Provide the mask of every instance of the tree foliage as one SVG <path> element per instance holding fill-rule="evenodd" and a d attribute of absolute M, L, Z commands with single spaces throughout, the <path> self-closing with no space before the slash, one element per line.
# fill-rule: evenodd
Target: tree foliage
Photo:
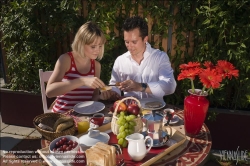
<path fill-rule="evenodd" d="M 107 40 L 105 47 L 105 57 L 101 60 L 102 68 L 101 78 L 104 82 L 108 83 L 115 58 L 126 51 L 123 40 L 122 25 L 124 20 L 128 17 L 134 15 L 140 15 L 150 22 L 150 43 L 167 52 L 174 68 L 176 79 L 179 72 L 179 64 L 191 61 L 200 61 L 198 62 L 211 61 L 215 64 L 217 60 L 227 60 L 234 64 L 239 71 L 239 78 L 227 81 L 223 86 L 208 97 L 211 106 L 234 109 L 250 110 L 250 82 L 249 78 L 250 60 L 250 39 L 250 2 L 247 0 L 233 0 L 195 1 L 185 0 L 179 1 L 173 0 L 163 1 L 141 0 L 136 1 L 124 0 L 111 0 L 107 1 L 99 0 L 64 0 L 60 1 L 56 0 L 52 1 L 46 0 L 13 0 L 1 6 L 1 30 L 3 34 L 2 41 L 4 44 L 7 55 L 8 72 L 7 74 L 10 81 L 9 87 L 15 90 L 24 90 L 38 92 L 40 91 L 38 73 L 39 68 L 46 70 L 52 70 L 57 59 L 60 54 L 70 50 L 70 45 L 73 39 L 74 34 L 79 27 L 88 20 L 93 20 L 100 26 L 105 33 Z M 183 100 L 190 86 L 187 81 L 179 81 L 176 91 L 173 95 L 165 97 L 166 102 L 170 104 L 183 104 Z M 168 40 L 168 46 L 164 45 L 162 38 Z M 89 13 L 85 16 L 82 11 Z M 159 40 L 154 40 L 157 35 Z"/>

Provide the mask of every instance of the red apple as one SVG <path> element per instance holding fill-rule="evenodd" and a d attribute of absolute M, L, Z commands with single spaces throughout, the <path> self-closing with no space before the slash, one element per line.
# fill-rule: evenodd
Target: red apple
<path fill-rule="evenodd" d="M 140 109 L 138 105 L 134 103 L 133 103 L 129 105 L 128 104 L 127 111 L 127 112 L 136 116 L 140 113 Z"/>
<path fill-rule="evenodd" d="M 136 104 L 136 101 L 132 99 L 127 99 L 125 102 L 126 105 L 135 104 Z"/>
<path fill-rule="evenodd" d="M 125 112 L 127 109 L 127 105 L 123 102 L 122 101 L 118 107 L 117 112 L 117 113 L 121 113 L 119 112 L 123 111 Z M 120 100 L 118 100 L 114 103 L 113 107 L 115 111 L 116 106 Z"/>

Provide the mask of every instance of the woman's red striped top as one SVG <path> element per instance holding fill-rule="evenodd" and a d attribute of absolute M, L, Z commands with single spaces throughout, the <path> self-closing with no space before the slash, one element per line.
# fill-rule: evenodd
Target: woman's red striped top
<path fill-rule="evenodd" d="M 58 112 L 63 113 L 71 109 L 77 104 L 84 101 L 88 101 L 92 100 L 94 89 L 86 86 L 82 86 L 69 92 L 63 95 L 57 96 L 57 98 L 54 106 L 53 107 L 52 112 Z M 66 81 L 75 79 L 81 77 L 94 77 L 95 75 L 95 60 L 90 60 L 91 66 L 90 71 L 86 74 L 82 74 L 79 72 L 78 71 L 73 57 L 72 52 L 68 52 L 69 57 L 70 55 L 71 61 L 71 65 L 69 71 L 67 72 L 66 73 L 62 81 Z"/>

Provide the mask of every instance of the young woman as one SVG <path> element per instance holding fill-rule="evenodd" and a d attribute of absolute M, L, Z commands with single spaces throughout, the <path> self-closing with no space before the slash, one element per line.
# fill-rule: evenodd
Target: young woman
<path fill-rule="evenodd" d="M 85 101 L 96 100 L 100 99 L 105 100 L 109 98 L 115 92 L 109 91 L 105 91 L 100 94 L 99 89 L 104 87 L 106 85 L 100 79 L 101 64 L 95 59 L 100 59 L 103 57 L 104 51 L 105 36 L 99 27 L 95 23 L 91 22 L 88 22 L 81 26 L 75 36 L 74 40 L 72 44 L 72 51 L 64 54 L 60 56 L 56 63 L 54 70 L 48 82 L 46 89 L 46 94 L 49 98 L 58 96 L 53 107 L 52 112 L 58 112 L 62 113 L 67 111 L 73 108 L 77 103 Z"/>

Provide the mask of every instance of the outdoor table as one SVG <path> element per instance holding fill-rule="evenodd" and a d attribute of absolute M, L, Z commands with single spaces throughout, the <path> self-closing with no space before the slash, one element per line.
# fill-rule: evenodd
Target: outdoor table
<path fill-rule="evenodd" d="M 204 123 L 199 134 L 194 138 L 187 136 L 185 137 L 187 138 L 185 142 L 180 146 L 163 157 L 153 165 L 157 166 L 162 165 L 196 165 L 204 165 L 207 160 L 209 153 L 211 149 L 212 143 L 210 132 L 208 128 Z M 166 108 L 170 108 L 175 110 L 175 114 L 180 117 L 179 118 L 179 122 L 175 124 L 170 126 L 178 130 L 185 135 L 184 125 L 183 118 L 184 120 L 183 110 L 177 107 L 168 104 L 162 109 Z M 112 115 L 109 110 L 113 106 L 113 102 L 100 101 L 105 104 L 105 109 L 100 112 L 100 113 L 104 113 L 106 117 L 107 116 L 111 117 Z M 75 116 L 79 118 L 87 118 L 91 116 L 87 115 L 81 115 L 77 113 L 74 113 L 71 109 L 71 111 L 67 113 Z M 45 147 L 49 145 L 49 141 L 46 140 L 42 138 L 41 141 L 41 147 Z"/>
<path fill-rule="evenodd" d="M 204 165 L 208 158 L 209 153 L 211 149 L 212 143 L 210 132 L 208 128 L 204 123 L 199 134 L 194 138 L 187 136 L 185 137 L 187 138 L 184 144 L 177 148 L 169 154 L 162 158 L 163 159 L 155 164 L 156 165 Z M 166 108 L 171 108 L 175 110 L 175 114 L 179 116 L 180 117 L 180 121 L 172 127 L 178 130 L 184 134 L 185 134 L 184 123 L 183 118 L 184 120 L 184 117 L 183 110 L 179 108 L 169 105 L 167 105 Z"/>

